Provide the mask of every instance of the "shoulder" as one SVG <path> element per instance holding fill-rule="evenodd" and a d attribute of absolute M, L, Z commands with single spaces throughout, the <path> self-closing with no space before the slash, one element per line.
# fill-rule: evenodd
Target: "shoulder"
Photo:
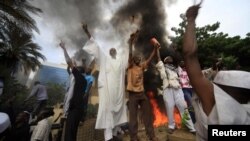
<path fill-rule="evenodd" d="M 141 63 L 140 66 L 141 67 L 144 69 L 148 68 L 146 67 L 148 66 L 146 61 L 145 61 Z"/>

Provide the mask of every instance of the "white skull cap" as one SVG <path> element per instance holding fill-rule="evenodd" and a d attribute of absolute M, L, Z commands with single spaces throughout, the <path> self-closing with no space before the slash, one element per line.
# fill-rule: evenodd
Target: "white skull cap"
<path fill-rule="evenodd" d="M 219 71 L 215 77 L 213 81 L 214 83 L 223 85 L 228 86 L 241 88 L 250 89 L 250 73 L 245 71 Z"/>

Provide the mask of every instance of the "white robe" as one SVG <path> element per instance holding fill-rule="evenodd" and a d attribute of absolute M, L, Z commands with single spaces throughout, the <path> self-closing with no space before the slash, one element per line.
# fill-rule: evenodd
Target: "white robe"
<path fill-rule="evenodd" d="M 67 117 L 68 112 L 71 98 L 73 97 L 74 88 L 75 82 L 74 75 L 71 73 L 69 77 L 67 89 L 67 91 L 65 95 L 64 102 L 64 116 Z"/>
<path fill-rule="evenodd" d="M 241 104 L 239 103 L 229 95 L 226 93 L 216 85 L 212 85 L 214 86 L 214 91 L 215 101 L 216 103 L 208 116 L 203 112 L 202 106 L 199 99 L 198 99 L 197 95 L 194 95 L 193 100 L 193 106 L 195 110 L 196 120 L 195 126 L 197 131 L 196 138 L 197 141 L 206 141 L 208 136 L 208 125 L 218 124 L 223 125 L 250 125 L 250 104 Z"/>
<path fill-rule="evenodd" d="M 128 53 L 125 51 L 121 52 L 121 55 L 117 50 L 117 58 L 113 60 L 109 54 L 109 50 L 105 50 L 96 43 L 92 37 L 86 44 L 83 48 L 83 50 L 87 51 L 92 59 L 96 59 L 97 65 L 99 69 L 98 84 L 99 105 L 97 119 L 95 129 L 109 129 L 121 124 L 127 122 L 127 118 L 125 98 L 125 72 L 127 67 L 128 59 Z"/>

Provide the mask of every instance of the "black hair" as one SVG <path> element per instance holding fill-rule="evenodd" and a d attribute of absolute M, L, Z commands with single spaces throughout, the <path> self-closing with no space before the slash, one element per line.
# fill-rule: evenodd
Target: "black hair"
<path fill-rule="evenodd" d="M 52 107 L 49 107 L 44 109 L 39 113 L 37 121 L 39 121 L 43 119 L 47 118 L 54 115 L 54 112 Z"/>
<path fill-rule="evenodd" d="M 35 83 L 35 85 L 40 84 L 40 81 L 35 81 L 34 85 Z"/>
<path fill-rule="evenodd" d="M 83 67 L 81 66 L 77 66 L 79 67 L 76 67 L 79 72 L 81 73 L 85 73 L 85 71 Z"/>

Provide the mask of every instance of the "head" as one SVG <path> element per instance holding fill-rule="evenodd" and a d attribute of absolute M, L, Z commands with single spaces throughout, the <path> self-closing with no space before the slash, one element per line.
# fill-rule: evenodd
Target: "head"
<path fill-rule="evenodd" d="M 86 70 L 86 74 L 90 75 L 92 71 L 92 68 L 88 67 Z"/>
<path fill-rule="evenodd" d="M 227 93 L 240 103 L 243 104 L 250 102 L 250 74 L 249 72 L 241 71 L 219 71 L 215 77 L 214 79 L 214 83 L 216 84 Z"/>
<path fill-rule="evenodd" d="M 173 62 L 173 57 L 172 56 L 168 56 L 164 58 L 164 64 L 172 64 Z"/>
<path fill-rule="evenodd" d="M 36 85 L 40 84 L 40 81 L 35 81 L 34 85 Z"/>
<path fill-rule="evenodd" d="M 223 62 L 222 58 L 217 58 L 215 59 L 214 59 L 212 63 L 213 63 L 212 66 L 213 71 L 214 70 L 219 70 L 217 71 L 222 70 L 223 66 Z"/>
<path fill-rule="evenodd" d="M 171 44 L 170 47 L 172 49 L 175 51 L 177 50 L 177 45 L 175 44 Z"/>
<path fill-rule="evenodd" d="M 140 55 L 135 55 L 133 58 L 133 62 L 137 65 L 139 65 L 141 63 L 141 59 L 142 60 Z"/>
<path fill-rule="evenodd" d="M 54 113 L 53 108 L 45 108 L 45 109 L 41 111 L 38 115 L 37 121 L 39 121 L 43 119 L 47 118 L 54 115 Z"/>
<path fill-rule="evenodd" d="M 79 72 L 81 73 L 85 73 L 85 70 L 83 66 L 78 66 L 76 67 Z"/>
<path fill-rule="evenodd" d="M 24 111 L 22 112 L 17 115 L 15 123 L 25 123 L 26 121 L 26 124 L 29 120 L 30 114 L 28 112 Z"/>
<path fill-rule="evenodd" d="M 184 61 L 180 61 L 180 66 L 181 68 L 185 68 L 185 64 Z"/>
<path fill-rule="evenodd" d="M 112 58 L 116 58 L 117 52 L 115 48 L 111 48 L 109 51 L 110 55 Z"/>

